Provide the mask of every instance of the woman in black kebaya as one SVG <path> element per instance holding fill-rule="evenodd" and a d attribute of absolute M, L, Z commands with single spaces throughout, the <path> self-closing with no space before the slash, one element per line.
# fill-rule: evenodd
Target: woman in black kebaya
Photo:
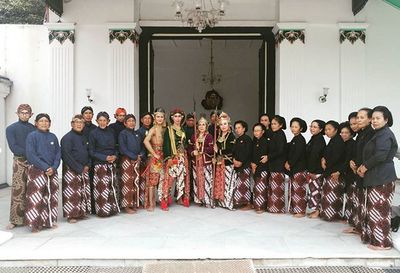
<path fill-rule="evenodd" d="M 384 250 L 389 249 L 393 246 L 390 232 L 391 228 L 391 208 L 397 176 L 395 171 L 393 159 L 398 149 L 397 140 L 390 128 L 393 124 L 393 120 L 391 112 L 384 106 L 378 106 L 373 109 L 372 118 L 372 126 L 375 132 L 373 136 L 366 144 L 363 150 L 362 164 L 357 170 L 358 175 L 363 178 L 363 184 L 366 194 L 366 205 L 364 217 L 361 219 L 362 225 L 362 241 L 368 244 L 369 249 L 378 250 Z"/>
<path fill-rule="evenodd" d="M 267 164 L 268 145 L 267 138 L 264 137 L 265 130 L 266 130 L 264 125 L 260 123 L 256 123 L 253 127 L 253 136 L 252 159 L 251 166 L 254 180 L 253 197 L 253 205 L 255 210 L 258 214 L 262 213 L 266 210 L 267 206 L 267 200 L 268 178 L 268 162 Z"/>
<path fill-rule="evenodd" d="M 322 174 L 323 170 L 321 165 L 321 161 L 326 145 L 324 137 L 324 132 L 325 122 L 321 120 L 315 120 L 311 122 L 310 128 L 310 132 L 312 136 L 306 147 L 307 167 L 307 181 L 309 186 L 310 192 L 308 203 L 308 208 L 312 211 L 309 215 L 310 218 L 318 218 L 319 214 L 322 186 Z"/>
<path fill-rule="evenodd" d="M 269 142 L 268 161 L 270 172 L 268 192 L 268 201 L 267 203 L 268 211 L 272 213 L 285 213 L 285 182 L 284 184 L 285 174 L 286 150 L 287 141 L 285 134 L 283 131 L 286 127 L 286 120 L 281 116 L 277 115 L 272 118 L 271 123 L 272 134 L 271 139 Z"/>
<path fill-rule="evenodd" d="M 321 208 L 320 215 L 321 219 L 328 221 L 342 220 L 344 184 L 342 172 L 342 167 L 345 160 L 345 144 L 338 131 L 339 129 L 339 124 L 335 121 L 329 120 L 325 126 L 325 134 L 330 140 L 325 150 L 321 163 L 323 170 L 323 182 L 322 189 Z"/>
<path fill-rule="evenodd" d="M 351 128 L 350 122 L 344 122 L 340 124 L 340 134 L 345 144 L 345 160 L 342 167 L 342 173 L 344 178 L 346 198 L 345 199 L 345 206 L 344 219 L 352 226 L 354 225 L 352 216 L 354 211 L 357 204 L 354 203 L 355 185 L 354 181 L 356 180 L 355 174 L 350 167 L 350 161 L 352 157 L 355 152 L 355 141 L 353 138 L 354 133 Z"/>
<path fill-rule="evenodd" d="M 304 217 L 306 213 L 307 201 L 306 186 L 307 182 L 306 177 L 306 167 L 307 163 L 306 156 L 306 141 L 302 134 L 302 133 L 306 132 L 307 128 L 306 122 L 300 118 L 295 117 L 290 122 L 290 128 L 294 136 L 292 140 L 288 144 L 288 149 L 287 160 L 285 164 L 285 168 L 290 176 L 289 197 L 290 195 L 289 210 L 296 217 Z"/>

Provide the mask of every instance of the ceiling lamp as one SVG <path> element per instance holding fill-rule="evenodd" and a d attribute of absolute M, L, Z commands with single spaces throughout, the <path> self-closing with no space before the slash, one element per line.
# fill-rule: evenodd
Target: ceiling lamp
<path fill-rule="evenodd" d="M 200 33 L 207 27 L 213 28 L 221 19 L 225 14 L 225 8 L 228 0 L 220 0 L 216 1 L 212 0 L 193 0 L 193 7 L 184 9 L 184 1 L 174 0 L 173 5 L 175 8 L 175 18 L 181 21 L 188 26 L 196 28 Z"/>

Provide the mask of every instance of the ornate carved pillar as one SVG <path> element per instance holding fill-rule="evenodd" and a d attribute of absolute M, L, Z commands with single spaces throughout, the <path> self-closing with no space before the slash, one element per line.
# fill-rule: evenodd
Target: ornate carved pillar
<path fill-rule="evenodd" d="M 49 94 L 51 97 L 50 115 L 52 120 L 51 131 L 56 134 L 59 139 L 67 132 L 70 130 L 70 121 L 74 113 L 74 53 L 75 31 L 75 27 L 73 23 L 50 23 L 45 25 L 48 27 L 49 35 Z"/>
<path fill-rule="evenodd" d="M 305 58 L 305 35 L 306 23 L 291 23 L 277 23 L 273 29 L 275 35 L 276 49 L 276 113 L 288 117 L 295 115 L 299 115 L 301 113 L 296 113 L 296 106 L 302 98 Z"/>
<path fill-rule="evenodd" d="M 366 63 L 365 59 L 366 49 L 366 30 L 368 25 L 364 23 L 338 23 L 339 32 L 340 52 L 340 112 L 342 120 L 346 120 L 349 113 L 365 106 L 366 86 L 365 87 L 366 73 Z"/>
<path fill-rule="evenodd" d="M 141 30 L 137 23 L 114 23 L 108 25 L 109 31 L 109 62 L 110 84 L 109 89 L 113 96 L 112 104 L 114 108 L 119 107 L 123 107 L 127 109 L 128 113 L 134 113 L 138 119 L 139 113 L 139 57 L 138 53 L 139 49 L 138 45 L 139 37 Z"/>
<path fill-rule="evenodd" d="M 6 78 L 0 78 L 0 127 L 3 133 L 0 134 L 0 184 L 7 183 L 11 186 L 11 179 L 9 180 L 6 178 L 8 177 L 7 170 L 10 170 L 10 168 L 7 168 L 7 159 L 6 154 L 8 148 L 6 144 L 6 137 L 5 133 L 6 125 L 6 115 L 5 100 L 11 91 L 12 82 Z M 11 177 L 11 175 L 8 176 Z"/>

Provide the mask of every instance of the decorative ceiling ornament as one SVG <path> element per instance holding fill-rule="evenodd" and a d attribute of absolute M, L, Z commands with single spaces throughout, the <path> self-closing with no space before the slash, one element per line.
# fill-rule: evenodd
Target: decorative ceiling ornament
<path fill-rule="evenodd" d="M 49 30 L 49 44 L 50 44 L 55 40 L 59 41 L 60 44 L 62 44 L 68 39 L 73 43 L 75 42 L 75 38 L 74 35 L 75 31 L 73 30 Z"/>
<path fill-rule="evenodd" d="M 109 43 L 112 43 L 115 39 L 119 41 L 122 45 L 126 40 L 130 39 L 133 43 L 137 44 L 139 40 L 139 34 L 134 30 L 111 30 L 110 28 L 109 33 Z"/>
<path fill-rule="evenodd" d="M 175 8 L 175 18 L 190 27 L 194 27 L 200 34 L 205 28 L 209 27 L 212 28 L 218 23 L 225 14 L 225 8 L 228 3 L 228 0 L 193 0 L 194 4 L 194 7 L 183 9 L 184 1 L 178 0 L 173 1 L 173 5 Z"/>
<path fill-rule="evenodd" d="M 340 43 L 342 43 L 346 40 L 347 40 L 352 44 L 354 44 L 357 40 L 361 40 L 365 45 L 366 34 L 366 31 L 364 30 L 340 30 Z"/>
<path fill-rule="evenodd" d="M 304 30 L 279 30 L 275 37 L 275 40 L 276 44 L 280 44 L 283 40 L 287 40 L 292 44 L 297 40 L 299 40 L 305 43 L 305 35 Z"/>

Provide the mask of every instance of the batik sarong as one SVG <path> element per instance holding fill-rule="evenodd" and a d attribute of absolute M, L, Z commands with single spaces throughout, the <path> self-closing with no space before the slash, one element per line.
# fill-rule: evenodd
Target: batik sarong
<path fill-rule="evenodd" d="M 162 146 L 153 146 L 154 150 L 159 157 L 158 159 L 152 156 L 148 156 L 147 164 L 146 168 L 142 174 L 142 176 L 145 180 L 145 197 L 144 206 L 147 210 L 150 206 L 155 208 L 155 197 L 149 195 L 154 195 L 157 188 L 157 196 L 160 201 L 162 197 L 162 181 L 164 181 L 164 172 L 163 159 L 164 161 L 163 155 Z"/>
<path fill-rule="evenodd" d="M 39 230 L 45 227 L 52 227 L 57 222 L 58 210 L 58 196 L 59 192 L 58 177 L 57 172 L 50 177 L 45 174 L 45 172 L 31 165 L 28 168 L 28 176 L 26 192 L 26 198 L 25 221 L 26 225 L 30 227 L 33 230 Z"/>
<path fill-rule="evenodd" d="M 178 200 L 183 197 L 189 200 L 190 196 L 190 178 L 188 166 L 188 160 L 186 155 L 178 155 L 172 158 L 173 164 L 172 166 L 166 168 L 163 184 L 163 198 L 168 198 L 171 194 L 171 188 L 173 187 L 173 183 L 176 181 L 175 185 L 176 199 Z"/>
<path fill-rule="evenodd" d="M 94 181 L 93 179 L 96 214 L 101 217 L 107 217 L 119 213 L 120 211 L 117 198 L 117 190 L 116 183 L 117 185 L 115 170 L 115 165 L 106 163 L 104 164 L 96 164 L 94 168 Z"/>
<path fill-rule="evenodd" d="M 306 172 L 298 172 L 293 175 L 290 179 L 290 198 L 289 203 L 290 201 L 289 209 L 290 213 L 295 214 L 304 214 L 306 213 L 307 203 L 307 191 L 306 187 L 307 183 L 306 176 Z"/>
<path fill-rule="evenodd" d="M 140 206 L 144 208 L 145 204 L 145 197 L 146 181 L 146 177 L 145 177 L 142 175 L 140 175 L 139 180 L 139 202 Z M 146 169 L 146 161 L 142 160 L 140 163 L 139 173 L 142 174 L 143 174 Z"/>
<path fill-rule="evenodd" d="M 87 172 L 80 174 L 77 173 L 69 167 L 63 163 L 62 189 L 63 216 L 69 219 L 72 218 L 82 218 L 91 213 L 90 183 L 89 178 L 89 173 Z"/>
<path fill-rule="evenodd" d="M 214 183 L 213 192 L 213 196 L 215 201 L 222 201 L 224 200 L 225 186 L 226 182 L 225 171 L 225 165 L 224 160 L 222 160 L 216 164 L 215 168 Z"/>
<path fill-rule="evenodd" d="M 366 203 L 364 217 L 362 220 L 362 241 L 371 245 L 384 248 L 393 246 L 391 234 L 391 206 L 394 194 L 395 182 L 392 182 L 387 184 L 369 187 L 366 190 Z"/>
<path fill-rule="evenodd" d="M 276 172 L 271 172 L 270 174 L 268 186 L 267 211 L 273 213 L 285 213 L 285 178 L 284 173 Z"/>
<path fill-rule="evenodd" d="M 342 177 L 337 180 L 331 179 L 333 178 L 330 176 L 324 178 L 323 183 L 322 190 L 321 205 L 320 218 L 326 221 L 332 221 L 341 220 L 343 216 L 342 214 L 343 206 L 344 183 Z"/>
<path fill-rule="evenodd" d="M 309 191 L 308 206 L 310 210 L 315 211 L 320 209 L 321 196 L 323 179 L 322 180 L 321 174 L 312 174 L 308 173 L 306 177 L 309 188 Z"/>
<path fill-rule="evenodd" d="M 214 206 L 213 193 L 213 179 L 212 164 L 202 165 L 199 170 L 197 165 L 193 164 L 192 165 L 193 180 L 194 202 L 200 204 L 212 207 Z M 199 184 L 199 179 L 198 173 L 202 174 L 204 180 Z M 197 161 L 203 161 L 202 158 Z"/>
<path fill-rule="evenodd" d="M 218 199 L 217 201 L 217 205 L 221 207 L 226 208 L 230 210 L 234 210 L 234 191 L 236 187 L 236 182 L 237 180 L 235 171 L 233 165 L 225 166 L 224 164 L 223 174 L 224 180 L 224 186 L 223 199 Z M 217 170 L 220 166 L 222 165 L 217 165 Z"/>
<path fill-rule="evenodd" d="M 347 186 L 346 193 L 345 207 L 344 214 L 344 219 L 347 220 L 348 224 L 353 227 L 355 226 L 355 215 L 357 215 L 356 210 L 356 209 L 358 205 L 358 201 L 357 188 L 356 181 Z"/>
<path fill-rule="evenodd" d="M 255 176 L 254 178 L 255 182 L 253 190 L 254 194 L 253 199 L 253 205 L 255 210 L 261 210 L 265 211 L 267 208 L 267 202 L 268 182 L 268 172 L 264 171 L 262 171 L 260 175 L 261 176 Z"/>
<path fill-rule="evenodd" d="M 26 197 L 26 193 L 27 175 L 28 167 L 26 159 L 18 157 L 14 157 L 13 164 L 12 186 L 11 193 L 11 200 L 9 222 L 14 225 L 19 226 L 24 225 L 25 206 L 26 200 L 25 195 Z"/>
<path fill-rule="evenodd" d="M 121 158 L 121 201 L 121 208 L 138 208 L 140 204 L 140 182 L 139 184 L 140 175 L 139 171 L 140 165 L 140 160 L 135 160 L 137 161 L 132 160 L 128 157 L 125 156 Z"/>
<path fill-rule="evenodd" d="M 236 182 L 236 187 L 234 193 L 234 206 L 238 207 L 243 206 L 250 204 L 252 196 L 251 190 L 250 177 L 251 170 L 250 168 L 246 168 L 239 172 L 236 172 L 237 181 Z"/>

